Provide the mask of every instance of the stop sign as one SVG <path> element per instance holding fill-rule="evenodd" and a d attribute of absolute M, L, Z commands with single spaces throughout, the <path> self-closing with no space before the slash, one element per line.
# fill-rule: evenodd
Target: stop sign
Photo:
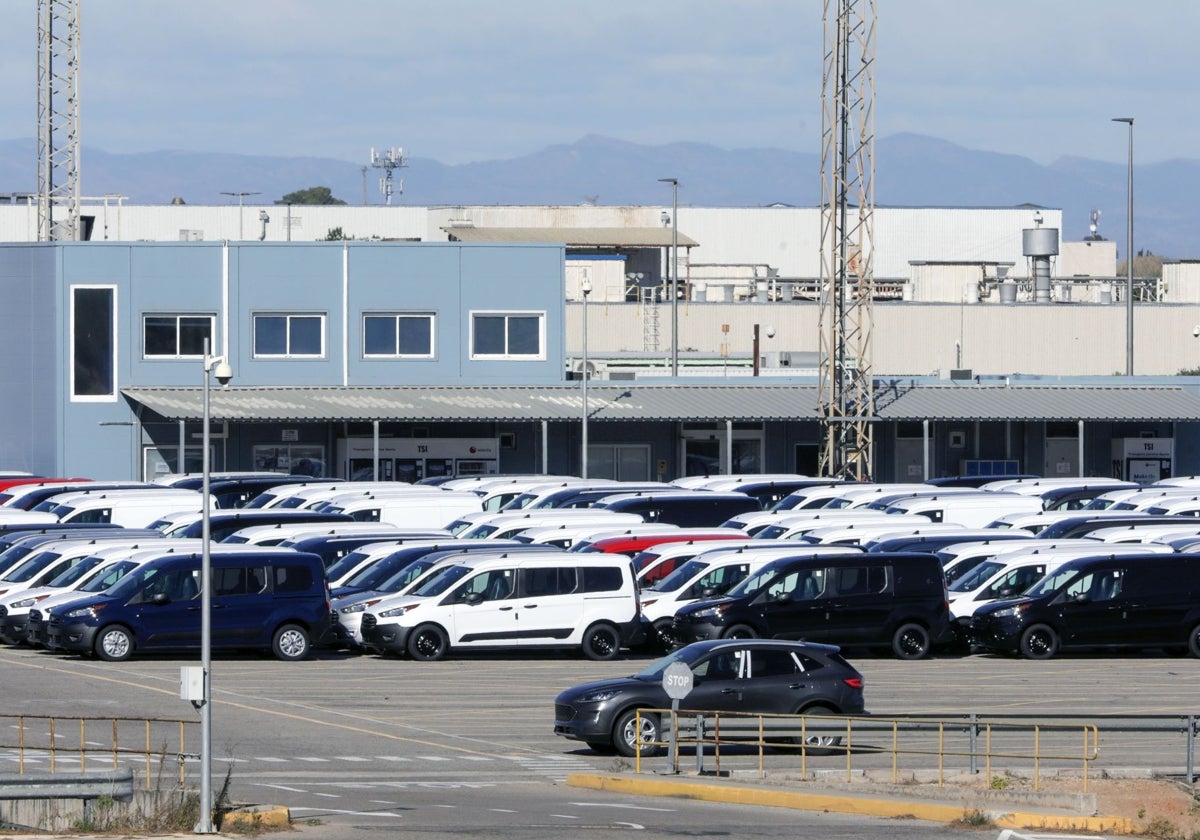
<path fill-rule="evenodd" d="M 682 662 L 672 662 L 664 671 L 662 681 L 663 688 L 671 700 L 683 700 L 693 689 L 693 674 L 689 667 Z"/>

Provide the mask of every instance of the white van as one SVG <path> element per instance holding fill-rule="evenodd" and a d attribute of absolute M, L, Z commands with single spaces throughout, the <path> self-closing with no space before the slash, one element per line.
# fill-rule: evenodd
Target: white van
<path fill-rule="evenodd" d="M 453 525 L 447 528 L 460 539 L 510 538 L 529 528 L 549 526 L 568 523 L 576 525 L 586 525 L 594 523 L 599 527 L 617 529 L 625 526 L 643 524 L 645 520 L 640 515 L 633 513 L 622 513 L 600 509 L 559 509 L 539 510 L 510 513 L 497 513 L 474 522 L 467 528 L 455 531 Z"/>
<path fill-rule="evenodd" d="M 394 528 L 384 523 L 368 522 L 312 523 L 300 523 L 259 525 L 243 528 L 221 541 L 228 544 L 246 544 L 270 546 L 312 537 L 340 535 L 375 535 L 381 540 L 409 538 L 450 539 L 449 533 L 443 530 L 430 528 L 414 529 Z"/>
<path fill-rule="evenodd" d="M 1085 538 L 1097 542 L 1106 544 L 1123 543 L 1146 543 L 1158 540 L 1166 541 L 1173 538 L 1200 535 L 1200 518 L 1191 523 L 1184 521 L 1177 523 L 1167 523 L 1157 522 L 1140 525 L 1128 524 L 1094 530 L 1087 534 Z"/>
<path fill-rule="evenodd" d="M 461 561 L 445 565 L 405 596 L 381 611 L 378 604 L 364 612 L 361 627 L 364 644 L 382 650 L 407 653 L 413 658 L 427 661 L 441 659 L 454 648 L 538 649 L 543 648 L 578 648 L 591 660 L 613 659 L 621 649 L 639 643 L 643 630 L 636 587 L 629 559 L 608 554 L 483 553 L 466 555 Z"/>
<path fill-rule="evenodd" d="M 1021 511 L 1032 513 L 1042 509 L 1042 499 L 1038 496 L 1026 496 L 1013 493 L 987 491 L 976 493 L 961 493 L 921 497 L 899 500 L 888 508 L 888 512 L 924 515 L 934 522 L 953 523 L 972 528 L 980 528 L 988 525 L 1000 516 Z"/>
<path fill-rule="evenodd" d="M 144 528 L 166 515 L 183 511 L 199 513 L 203 506 L 203 494 L 196 491 L 171 488 L 164 488 L 157 490 L 118 490 L 89 494 L 71 494 L 53 497 L 58 502 L 51 511 L 64 523 L 74 522 L 100 524 L 109 523 L 125 527 Z"/>
<path fill-rule="evenodd" d="M 360 522 L 373 522 L 401 528 L 431 527 L 445 530 L 448 525 L 465 514 L 480 511 L 480 498 L 474 494 L 458 491 L 440 491 L 435 494 L 370 495 L 350 500 L 341 500 L 325 507 L 324 512 L 345 514 Z"/>
<path fill-rule="evenodd" d="M 610 537 L 631 536 L 639 534 L 655 534 L 663 532 L 665 526 L 654 523 L 644 523 L 615 528 L 604 524 L 590 521 L 582 525 L 575 523 L 563 523 L 528 528 L 511 538 L 516 542 L 530 544 L 544 544 L 567 550 L 580 541 L 593 541 Z"/>
<path fill-rule="evenodd" d="M 757 529 L 753 535 L 756 539 L 773 540 L 796 540 L 815 529 L 827 527 L 848 527 L 871 524 L 891 524 L 896 527 L 904 527 L 910 524 L 917 525 L 927 524 L 928 520 L 923 517 L 898 515 L 865 509 L 820 509 L 801 511 L 794 514 L 782 516 L 778 522 Z"/>
<path fill-rule="evenodd" d="M 873 521 L 843 525 L 829 525 L 811 530 L 799 540 L 805 543 L 823 545 L 865 545 L 874 540 L 904 536 L 917 536 L 927 534 L 940 534 L 948 532 L 967 531 L 963 526 L 953 523 L 931 522 L 914 523 L 897 522 L 895 516 L 889 516 L 889 521 L 877 522 Z M 963 540 L 977 538 L 977 535 L 964 533 Z"/>

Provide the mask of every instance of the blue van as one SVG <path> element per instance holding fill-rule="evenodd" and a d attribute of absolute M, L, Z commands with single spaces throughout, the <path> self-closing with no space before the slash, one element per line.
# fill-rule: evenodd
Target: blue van
<path fill-rule="evenodd" d="M 322 561 L 317 555 L 282 548 L 211 547 L 211 649 L 258 649 L 271 651 L 279 660 L 290 661 L 307 658 L 314 643 L 323 643 L 329 638 L 330 620 L 329 590 Z M 173 552 L 165 548 L 160 556 L 149 559 L 105 592 L 57 607 L 47 617 L 48 648 L 97 656 L 108 661 L 124 661 L 136 651 L 198 649 L 201 643 L 201 553 L 196 551 Z"/>

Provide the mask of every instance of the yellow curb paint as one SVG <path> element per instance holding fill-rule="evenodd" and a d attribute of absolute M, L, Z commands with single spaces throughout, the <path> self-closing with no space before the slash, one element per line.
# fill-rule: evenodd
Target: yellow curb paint
<path fill-rule="evenodd" d="M 273 806 L 231 811 L 224 814 L 221 823 L 221 830 L 232 829 L 279 828 L 286 828 L 290 826 L 290 813 L 288 808 L 281 806 Z"/>
<path fill-rule="evenodd" d="M 671 797 L 798 809 L 821 812 L 832 812 L 891 818 L 907 818 L 946 823 L 961 819 L 970 807 L 917 801 L 844 796 L 826 793 L 803 793 L 774 789 L 738 787 L 720 784 L 690 783 L 684 780 L 664 780 L 641 777 L 616 777 L 587 774 L 570 774 L 565 783 L 569 786 L 637 795 Z M 1000 813 L 996 808 L 982 809 L 996 826 L 1004 828 L 1038 828 L 1132 833 L 1133 821 L 1120 817 L 1094 817 L 1007 812 Z"/>

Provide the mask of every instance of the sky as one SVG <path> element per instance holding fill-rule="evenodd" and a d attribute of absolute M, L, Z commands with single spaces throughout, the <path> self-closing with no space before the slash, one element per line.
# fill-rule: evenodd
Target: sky
<path fill-rule="evenodd" d="M 328 158 L 367 164 L 371 148 L 403 147 L 405 155 L 453 164 L 518 157 L 595 133 L 647 146 L 696 141 L 725 149 L 764 148 L 820 153 L 824 0 L 346 0 L 81 0 L 81 144 L 115 154 L 169 150 Z M 1067 155 L 1123 163 L 1128 155 L 1127 128 L 1112 117 L 1135 117 L 1135 156 L 1139 164 L 1200 156 L 1195 34 L 1200 28 L 1200 2 L 1165 0 L 877 0 L 874 120 L 877 138 L 912 131 L 975 149 L 1014 154 L 1045 164 Z M 0 139 L 36 137 L 37 0 L 0 0 Z"/>

